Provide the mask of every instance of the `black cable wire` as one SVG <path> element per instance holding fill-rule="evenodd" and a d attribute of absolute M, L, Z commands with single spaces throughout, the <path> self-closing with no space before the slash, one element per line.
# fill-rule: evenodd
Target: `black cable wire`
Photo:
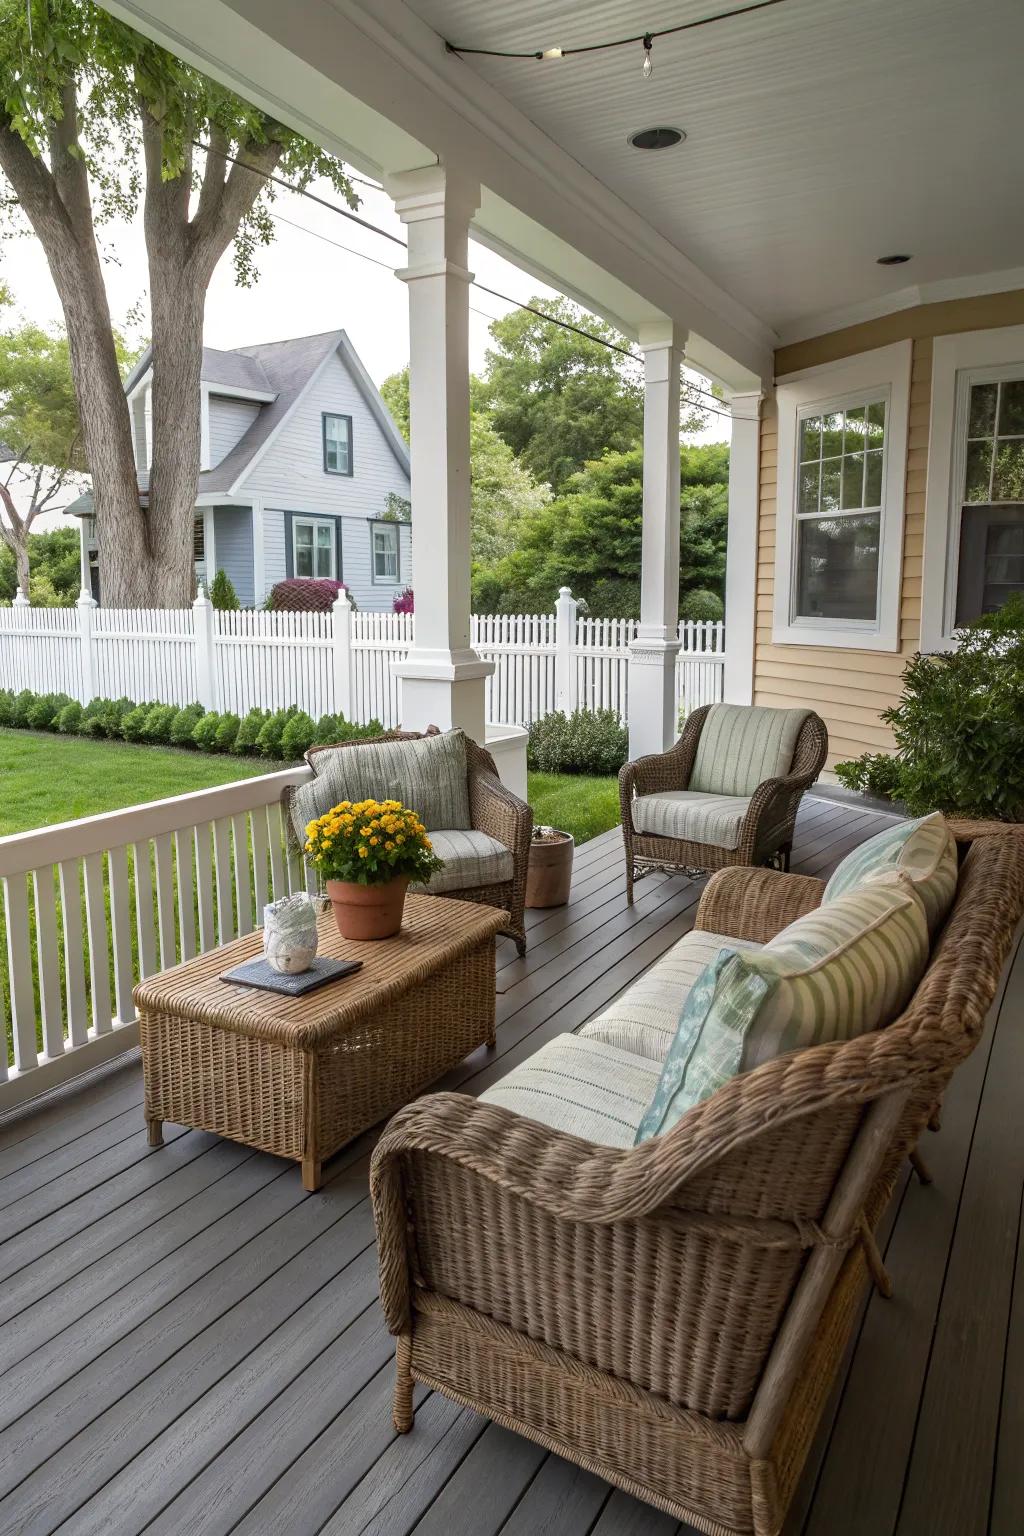
<path fill-rule="evenodd" d="M 779 5 L 786 0 L 757 0 L 753 3 L 656 31 L 645 31 L 629 37 L 561 49 L 558 56 L 564 58 L 643 43 L 646 48 L 656 40 Z M 460 56 L 478 56 L 499 58 L 544 60 L 545 50 L 511 51 L 457 45 L 445 40 L 445 51 Z"/>
<path fill-rule="evenodd" d="M 409 249 L 405 240 L 355 214 L 350 210 L 269 172 L 255 170 L 238 157 L 224 150 L 212 150 L 200 141 L 192 140 L 193 146 L 243 167 L 294 194 L 305 198 L 400 246 L 404 250 Z M 480 291 L 535 315 L 549 323 L 597 343 L 622 355 L 635 364 L 643 367 L 643 359 L 627 347 L 620 345 L 561 318 L 552 316 L 533 306 L 513 298 L 474 280 L 472 285 Z M 277 220 L 380 267 L 393 271 L 390 264 L 305 227 L 270 208 L 271 216 Z M 686 390 L 715 401 L 718 408 L 701 405 L 702 410 L 725 419 L 731 419 L 731 411 L 721 409 L 721 401 L 714 393 L 683 379 Z"/>

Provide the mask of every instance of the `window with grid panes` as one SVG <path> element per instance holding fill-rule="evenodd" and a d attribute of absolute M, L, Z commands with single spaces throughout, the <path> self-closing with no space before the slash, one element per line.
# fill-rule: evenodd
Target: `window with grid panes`
<path fill-rule="evenodd" d="M 968 403 L 957 574 L 955 622 L 959 625 L 1000 607 L 1012 593 L 1024 593 L 1024 378 L 1019 377 L 971 383 Z"/>
<path fill-rule="evenodd" d="M 883 500 L 886 417 L 886 400 L 866 398 L 839 408 L 799 416 L 796 498 L 796 569 L 793 594 L 793 618 L 875 623 L 878 612 L 879 556 Z"/>

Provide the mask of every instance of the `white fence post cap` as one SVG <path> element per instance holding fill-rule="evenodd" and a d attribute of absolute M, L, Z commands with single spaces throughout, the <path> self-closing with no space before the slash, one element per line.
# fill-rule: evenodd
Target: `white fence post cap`
<path fill-rule="evenodd" d="M 12 601 L 12 606 L 18 607 L 25 606 L 30 606 L 29 600 L 20 585 L 16 588 L 16 593 Z"/>
<path fill-rule="evenodd" d="M 93 608 L 97 606 L 96 602 L 91 593 L 83 586 L 80 591 L 77 601 L 77 606 L 82 607 Z"/>
<path fill-rule="evenodd" d="M 197 594 L 193 604 L 194 607 L 206 605 L 208 601 L 202 582 L 198 582 Z"/>
<path fill-rule="evenodd" d="M 346 610 L 351 608 L 351 603 L 346 589 L 341 586 L 332 606 L 336 609 Z"/>

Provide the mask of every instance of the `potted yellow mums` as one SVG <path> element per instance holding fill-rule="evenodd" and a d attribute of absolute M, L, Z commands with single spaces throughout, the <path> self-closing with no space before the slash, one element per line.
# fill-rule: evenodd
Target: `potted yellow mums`
<path fill-rule="evenodd" d="M 305 853 L 322 878 L 342 938 L 357 940 L 382 939 L 397 933 L 401 927 L 406 890 L 410 881 L 425 882 L 442 865 L 416 812 L 395 800 L 380 802 L 368 799 L 357 803 L 343 801 L 306 827 Z"/>

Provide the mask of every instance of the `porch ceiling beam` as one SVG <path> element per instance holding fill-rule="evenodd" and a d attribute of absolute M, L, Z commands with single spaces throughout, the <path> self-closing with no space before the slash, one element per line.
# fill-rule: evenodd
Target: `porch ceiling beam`
<path fill-rule="evenodd" d="M 485 188 L 472 232 L 478 238 L 610 317 L 635 339 L 642 325 L 668 320 L 689 332 L 689 360 L 733 389 L 749 389 L 770 378 L 774 333 L 461 60 L 445 53 L 441 39 L 398 0 L 293 0 L 285 7 L 276 0 L 102 0 L 108 9 L 363 170 L 385 175 L 443 160 Z"/>

